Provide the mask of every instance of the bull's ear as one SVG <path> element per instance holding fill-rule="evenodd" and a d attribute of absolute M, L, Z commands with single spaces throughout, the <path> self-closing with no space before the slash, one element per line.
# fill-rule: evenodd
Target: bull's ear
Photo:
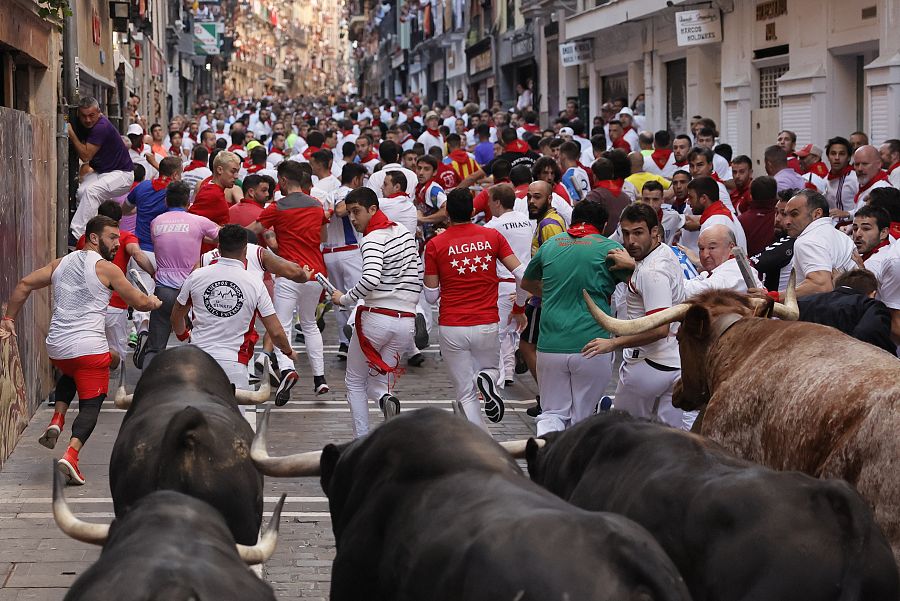
<path fill-rule="evenodd" d="M 705 340 L 710 336 L 711 330 L 711 317 L 708 309 L 700 305 L 694 304 L 689 308 L 682 321 L 679 333 L 682 336 L 687 336 L 693 339 L 700 340 Z"/>
<path fill-rule="evenodd" d="M 330 443 L 323 448 L 320 461 L 320 482 L 324 492 L 328 495 L 330 482 L 334 472 L 335 467 L 341 455 L 341 449 L 336 445 Z"/>

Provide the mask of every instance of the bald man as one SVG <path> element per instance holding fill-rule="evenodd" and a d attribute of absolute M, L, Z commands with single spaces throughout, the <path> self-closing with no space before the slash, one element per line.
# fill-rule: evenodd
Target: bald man
<path fill-rule="evenodd" d="M 639 152 L 633 152 L 628 155 L 631 174 L 625 180 L 622 190 L 629 198 L 633 202 L 641 200 L 643 187 L 647 182 L 652 181 L 659 183 L 664 190 L 668 190 L 670 186 L 670 181 L 664 177 L 656 173 L 645 171 L 644 166 L 644 156 Z"/>
<path fill-rule="evenodd" d="M 855 210 L 864 205 L 871 190 L 881 187 L 890 187 L 887 173 L 882 168 L 882 158 L 878 150 L 873 145 L 863 145 L 854 152 L 853 159 L 854 168 L 859 184 L 859 188 L 854 200 L 854 209 L 849 212 L 851 218 Z"/>
<path fill-rule="evenodd" d="M 744 294 L 748 289 L 735 259 L 732 254 L 732 250 L 737 244 L 733 231 L 727 225 L 717 224 L 705 229 L 701 232 L 698 242 L 700 267 L 704 270 L 696 277 L 684 283 L 685 294 L 689 298 L 709 290 L 730 290 Z M 751 270 L 756 289 L 762 287 L 761 282 L 755 272 Z"/>

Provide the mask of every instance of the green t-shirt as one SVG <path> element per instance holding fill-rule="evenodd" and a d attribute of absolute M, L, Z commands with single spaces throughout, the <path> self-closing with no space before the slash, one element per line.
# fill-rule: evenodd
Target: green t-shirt
<path fill-rule="evenodd" d="M 610 334 L 598 325 L 590 313 L 582 295 L 582 289 L 587 290 L 601 310 L 610 313 L 610 298 L 617 284 L 628 280 L 630 272 L 621 270 L 610 271 L 606 257 L 610 250 L 623 246 L 598 234 L 575 238 L 564 232 L 546 240 L 530 261 L 525 273 L 525 279 L 542 280 L 543 286 L 539 336 L 537 349 L 541 352 L 570 354 L 579 353 L 590 340 L 600 337 L 609 338 Z"/>

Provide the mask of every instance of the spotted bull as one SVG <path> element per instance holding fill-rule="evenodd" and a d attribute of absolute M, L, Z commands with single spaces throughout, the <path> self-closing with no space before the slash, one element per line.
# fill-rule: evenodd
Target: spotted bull
<path fill-rule="evenodd" d="M 186 345 L 161 352 L 143 372 L 113 448 L 109 468 L 110 486 L 116 517 L 122 517 L 139 500 L 156 490 L 176 490 L 207 502 L 222 514 L 237 543 L 248 545 L 256 542 L 262 519 L 263 477 L 252 463 L 249 453 L 253 437 L 252 429 L 241 415 L 229 380 L 214 359 L 197 347 Z"/>
<path fill-rule="evenodd" d="M 852 484 L 873 508 L 875 518 L 892 547 L 896 563 L 900 562 L 900 363 L 895 356 L 824 325 L 791 321 L 797 317 L 796 302 L 791 294 L 785 306 L 776 305 L 776 314 L 786 318 L 781 320 L 763 319 L 767 306 L 735 293 L 719 291 L 698 296 L 690 302 L 640 319 L 620 321 L 593 310 L 595 318 L 614 334 L 632 334 L 673 321 L 681 321 L 678 338 L 683 372 L 673 394 L 673 404 L 685 410 L 705 408 L 700 432 L 741 457 L 780 470 L 797 470 L 820 478 L 841 478 Z"/>
<path fill-rule="evenodd" d="M 526 453 L 531 479 L 580 508 L 621 514 L 644 526 L 660 543 L 683 576 L 694 601 L 738 601 L 752 598 L 770 601 L 846 601 L 862 599 L 898 599 L 898 575 L 889 546 L 866 503 L 852 487 L 840 480 L 820 480 L 799 472 L 780 472 L 737 458 L 706 438 L 632 417 L 622 411 L 597 415 L 566 431 L 545 436 L 547 445 L 530 444 Z"/>
<path fill-rule="evenodd" d="M 272 590 L 244 565 L 260 563 L 272 556 L 276 546 L 279 520 L 285 497 L 278 502 L 269 525 L 258 543 L 252 546 L 236 545 L 224 520 L 212 506 L 195 498 L 173 491 L 155 491 L 137 501 L 128 513 L 109 524 L 88 523 L 74 517 L 66 502 L 62 474 L 54 469 L 53 513 L 58 526 L 68 535 L 80 541 L 104 546 L 99 559 L 76 580 L 65 597 L 65 601 L 144 601 L 150 599 L 172 601 L 206 601 L 232 599 L 276 600 Z"/>
<path fill-rule="evenodd" d="M 329 445 L 321 452 L 271 459 L 265 450 L 267 417 L 260 424 L 252 453 L 261 469 L 269 475 L 319 475 L 328 498 L 337 550 L 332 570 L 331 601 L 425 599 L 436 601 L 545 601 L 580 600 L 637 601 L 689 599 L 689 595 L 673 564 L 646 530 L 621 515 L 588 512 L 572 506 L 526 479 L 510 454 L 477 427 L 446 412 L 432 408 L 403 414 L 368 435 L 344 446 Z"/>

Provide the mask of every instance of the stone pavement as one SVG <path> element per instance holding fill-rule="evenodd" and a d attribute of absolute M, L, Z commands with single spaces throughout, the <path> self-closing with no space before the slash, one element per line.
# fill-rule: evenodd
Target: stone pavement
<path fill-rule="evenodd" d="M 68 587 L 99 557 L 99 548 L 69 539 L 55 526 L 51 511 L 52 460 L 61 456 L 74 414 L 70 410 L 66 428 L 55 451 L 50 452 L 36 442 L 52 415 L 52 409 L 43 404 L 27 427 L 17 447 L 0 472 L 0 601 L 55 601 L 63 598 Z M 281 493 L 289 495 L 282 516 L 277 552 L 262 568 L 264 578 L 272 585 L 279 599 L 327 600 L 334 546 L 327 501 L 317 479 L 265 479 L 265 509 L 267 517 Z M 292 401 L 281 408 L 273 408 L 268 443 L 273 455 L 320 449 L 329 442 L 343 442 L 352 439 L 350 413 L 346 403 L 342 363 L 336 359 L 337 342 L 333 318 L 329 312 L 325 331 L 326 375 L 332 392 L 317 398 L 313 393 L 309 365 L 303 352 L 297 362 L 302 381 L 293 389 Z M 108 400 L 101 413 L 99 423 L 81 456 L 80 466 L 88 481 L 84 487 L 68 487 L 66 496 L 77 516 L 90 521 L 109 522 L 113 517 L 108 480 L 108 461 L 124 411 L 116 410 Z M 395 387 L 404 411 L 427 406 L 449 409 L 454 390 L 435 343 L 425 351 L 427 360 L 421 368 L 410 368 Z M 524 413 L 532 405 L 537 386 L 527 374 L 504 393 L 509 401 L 504 419 L 500 424 L 491 424 L 491 431 L 498 440 L 527 437 L 534 432 L 533 420 Z M 139 373 L 133 367 L 127 372 L 131 391 Z M 381 421 L 380 411 L 372 404 L 373 426 Z"/>

